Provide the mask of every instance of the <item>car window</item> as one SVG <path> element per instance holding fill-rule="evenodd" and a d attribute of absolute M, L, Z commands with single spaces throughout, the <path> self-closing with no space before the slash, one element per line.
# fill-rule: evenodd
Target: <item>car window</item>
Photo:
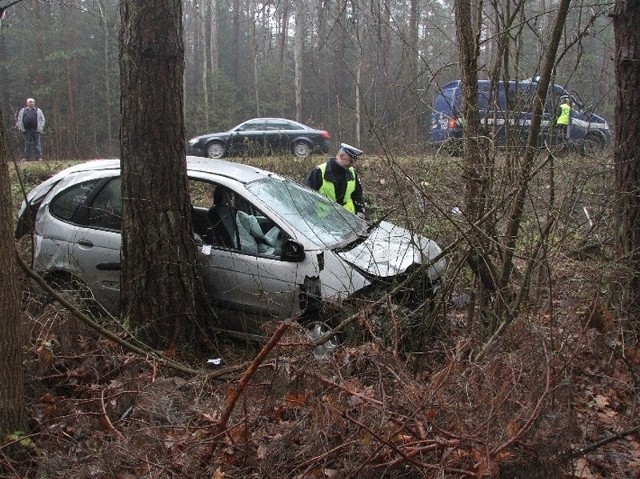
<path fill-rule="evenodd" d="M 304 129 L 299 125 L 285 120 L 269 120 L 267 123 L 267 129 L 272 130 L 300 130 Z"/>
<path fill-rule="evenodd" d="M 219 184 L 190 177 L 189 186 L 192 208 L 193 229 L 197 239 L 208 245 L 218 248 L 235 250 L 243 254 L 278 257 L 281 253 L 282 245 L 286 237 L 280 228 L 249 201 L 229 188 Z"/>
<path fill-rule="evenodd" d="M 89 226 L 97 228 L 103 228 L 121 231 L 122 214 L 121 191 L 121 180 L 119 177 L 113 179 L 106 184 L 96 196 L 89 207 Z"/>
<path fill-rule="evenodd" d="M 102 179 L 96 179 L 90 181 L 79 183 L 64 190 L 55 196 L 50 203 L 49 210 L 53 216 L 63 220 L 70 221 L 73 217 L 79 205 L 83 204 L 86 200 L 88 196 Z"/>
<path fill-rule="evenodd" d="M 349 212 L 343 207 L 319 194 L 301 186 L 292 181 L 274 178 L 265 178 L 248 184 L 246 188 L 268 205 L 272 210 L 310 240 L 321 246 L 333 247 L 354 239 L 355 235 L 364 231 L 367 223 Z"/>
<path fill-rule="evenodd" d="M 213 185 L 209 182 L 199 180 L 190 178 L 189 181 L 189 193 L 192 206 L 198 208 L 210 208 L 213 203 Z"/>
<path fill-rule="evenodd" d="M 263 121 L 252 121 L 246 123 L 242 125 L 238 128 L 238 131 L 261 131 L 265 129 Z"/>

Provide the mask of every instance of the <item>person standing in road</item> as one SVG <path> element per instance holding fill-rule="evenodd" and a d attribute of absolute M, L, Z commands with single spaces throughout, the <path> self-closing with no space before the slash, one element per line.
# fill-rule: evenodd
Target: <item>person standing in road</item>
<path fill-rule="evenodd" d="M 24 149 L 23 160 L 29 161 L 31 159 L 32 145 L 35 150 L 35 155 L 38 161 L 42 161 L 43 157 L 40 137 L 43 132 L 45 123 L 45 117 L 41 109 L 36 108 L 34 99 L 29 97 L 26 101 L 26 106 L 20 110 L 17 120 L 17 127 L 24 135 L 25 140 Z"/>
<path fill-rule="evenodd" d="M 359 178 L 354 167 L 356 160 L 364 153 L 360 150 L 343 142 L 335 157 L 330 158 L 324 163 L 316 167 L 311 171 L 306 180 L 306 185 L 313 189 L 318 191 L 326 197 L 345 207 L 350 212 L 364 219 L 365 213 L 363 190 Z"/>
<path fill-rule="evenodd" d="M 569 131 L 571 112 L 571 104 L 569 96 L 564 96 L 561 98 L 560 113 L 556 121 L 556 126 L 558 130 L 558 137 L 560 144 L 567 144 L 569 137 Z"/>

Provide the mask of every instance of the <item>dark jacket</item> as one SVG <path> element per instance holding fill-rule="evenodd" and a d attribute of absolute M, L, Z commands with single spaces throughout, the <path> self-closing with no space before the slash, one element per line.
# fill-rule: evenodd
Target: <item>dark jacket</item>
<path fill-rule="evenodd" d="M 344 197 L 348 180 L 356 179 L 356 187 L 354 192 L 351 196 L 356 209 L 356 214 L 360 213 L 364 214 L 365 210 L 364 204 L 363 191 L 358 175 L 344 168 L 337 163 L 334 156 L 326 162 L 325 177 L 323 181 L 321 169 L 317 166 L 312 170 L 306 180 L 306 185 L 317 191 L 320 190 L 324 180 L 330 182 L 334 185 L 336 193 L 336 202 L 342 205 L 346 203 Z"/>

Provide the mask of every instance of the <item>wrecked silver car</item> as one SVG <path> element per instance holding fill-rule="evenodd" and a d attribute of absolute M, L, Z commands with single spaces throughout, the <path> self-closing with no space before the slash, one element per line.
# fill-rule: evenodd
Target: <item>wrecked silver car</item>
<path fill-rule="evenodd" d="M 324 307 L 338 305 L 355 295 L 379 288 L 388 288 L 411 275 L 420 277 L 412 291 L 420 298 L 434 295 L 441 287 L 446 266 L 438 244 L 385 221 L 370 224 L 313 191 L 279 175 L 250 166 L 218 160 L 188 157 L 187 162 L 192 208 L 194 241 L 201 276 L 220 327 L 256 332 L 264 321 L 299 316 L 310 321 L 323 321 Z M 48 279 L 72 279 L 86 285 L 101 306 L 117 315 L 120 303 L 121 187 L 120 160 L 94 160 L 67 168 L 33 189 L 21 209 L 15 236 L 19 237 L 34 229 L 34 269 Z"/>

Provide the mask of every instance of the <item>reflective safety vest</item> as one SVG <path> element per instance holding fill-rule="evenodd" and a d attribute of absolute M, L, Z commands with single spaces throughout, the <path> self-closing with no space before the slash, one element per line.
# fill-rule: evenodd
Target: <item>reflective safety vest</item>
<path fill-rule="evenodd" d="M 556 124 L 561 125 L 569 125 L 570 121 L 570 114 L 571 106 L 563 102 L 560 106 L 561 112 L 557 120 Z"/>
<path fill-rule="evenodd" d="M 343 206 L 349 211 L 354 214 L 357 212 L 352 198 L 352 194 L 355 192 L 356 186 L 356 175 L 355 170 L 352 166 L 349 170 L 353 179 L 347 181 Z M 319 189 L 320 193 L 332 201 L 337 201 L 336 195 L 335 184 L 325 179 L 325 173 L 327 164 L 325 163 L 319 165 L 322 175 L 322 183 Z"/>

